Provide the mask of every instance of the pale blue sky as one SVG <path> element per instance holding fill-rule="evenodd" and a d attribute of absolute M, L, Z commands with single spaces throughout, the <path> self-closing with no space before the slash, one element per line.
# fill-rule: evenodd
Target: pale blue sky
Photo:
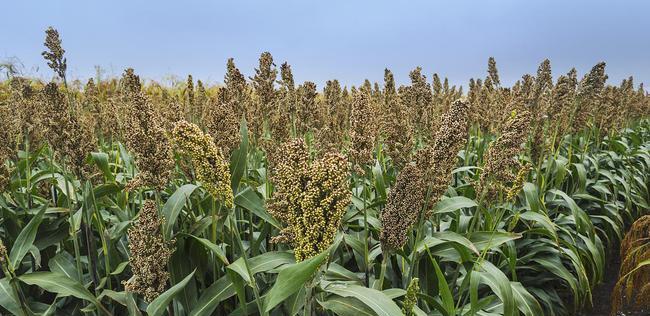
<path fill-rule="evenodd" d="M 50 73 L 41 57 L 44 30 L 49 24 L 60 30 L 67 53 L 70 77 L 87 78 L 94 74 L 94 65 L 100 65 L 114 75 L 119 75 L 124 67 L 132 67 L 145 78 L 160 80 L 171 74 L 183 77 L 190 73 L 208 82 L 220 82 L 224 74 L 226 59 L 232 56 L 245 75 L 251 75 L 261 52 L 270 50 L 277 64 L 287 60 L 292 66 L 297 81 L 312 80 L 321 87 L 326 80 L 336 78 L 348 85 L 361 83 L 365 78 L 381 82 L 385 66 L 393 70 L 399 83 L 407 83 L 409 70 L 420 65 L 429 79 L 434 71 L 450 78 L 451 82 L 465 85 L 470 77 L 484 76 L 488 56 L 495 56 L 504 82 L 509 85 L 525 73 L 533 73 L 541 60 L 550 57 L 555 77 L 575 65 L 582 74 L 598 61 L 606 60 L 610 83 L 619 83 L 622 78 L 632 74 L 639 81 L 650 82 L 650 1 L 421 1 L 256 1 L 248 0 L 223 2 L 191 0 L 187 1 L 111 1 L 11 0 L 4 3 L 0 27 L 0 60 L 17 56 L 30 74 L 49 78 Z"/>

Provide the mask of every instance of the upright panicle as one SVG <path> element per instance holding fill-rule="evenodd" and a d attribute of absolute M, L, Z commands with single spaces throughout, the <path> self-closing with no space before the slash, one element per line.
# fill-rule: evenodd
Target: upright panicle
<path fill-rule="evenodd" d="M 56 153 L 67 165 L 77 177 L 88 179 L 92 170 L 91 166 L 86 163 L 86 158 L 96 147 L 96 140 L 92 121 L 82 121 L 83 117 L 74 111 L 67 98 L 60 92 L 57 84 L 53 82 L 47 84 L 42 93 L 42 101 L 44 106 L 46 135 L 52 148 Z"/>
<path fill-rule="evenodd" d="M 488 201 L 492 201 L 496 199 L 499 192 L 516 179 L 512 169 L 518 169 L 522 166 L 516 159 L 523 151 L 522 145 L 525 141 L 528 134 L 531 117 L 530 113 L 524 110 L 519 112 L 513 112 L 511 116 L 504 125 L 501 133 L 496 140 L 491 143 L 486 154 L 485 161 L 477 189 L 477 195 L 487 194 Z"/>
<path fill-rule="evenodd" d="M 173 243 L 165 240 L 162 234 L 162 228 L 163 222 L 158 216 L 155 202 L 151 200 L 146 200 L 141 208 L 137 219 L 128 231 L 129 251 L 130 251 L 129 264 L 133 273 L 132 278 L 124 283 L 126 291 L 142 295 L 147 302 L 151 302 L 166 290 L 170 275 L 167 269 L 167 264 L 173 252 Z"/>
<path fill-rule="evenodd" d="M 202 132 L 200 128 L 196 125 L 185 121 L 182 121 L 175 124 L 172 132 L 172 138 L 175 146 L 181 153 L 190 157 L 198 179 L 209 193 L 228 208 L 232 208 L 234 199 L 231 187 L 231 180 L 228 161 L 224 157 L 222 153 L 215 145 L 211 136 Z"/>
<path fill-rule="evenodd" d="M 407 107 L 402 103 L 396 92 L 393 74 L 390 70 L 385 68 L 383 102 L 383 107 L 381 115 L 381 137 L 387 147 L 386 151 L 396 167 L 401 168 L 410 160 L 410 156 L 412 152 L 414 143 L 413 131 Z"/>
<path fill-rule="evenodd" d="M 66 78 L 67 62 L 65 56 L 64 58 L 65 51 L 62 46 L 62 42 L 59 35 L 58 31 L 52 27 L 49 27 L 46 31 L 46 38 L 44 44 L 48 50 L 42 52 L 42 56 L 48 61 L 48 66 L 62 79 L 65 84 Z"/>
<path fill-rule="evenodd" d="M 349 152 L 349 156 L 354 166 L 356 172 L 362 173 L 364 165 L 371 163 L 373 159 L 373 152 L 375 141 L 375 136 L 371 131 L 372 119 L 370 105 L 370 96 L 362 92 L 358 92 L 354 97 L 350 119 L 350 136 L 351 142 Z"/>
<path fill-rule="evenodd" d="M 470 103 L 465 99 L 459 99 L 453 103 L 448 111 L 443 115 L 440 127 L 436 133 L 433 142 L 430 146 L 423 149 L 417 154 L 418 166 L 424 170 L 425 174 L 426 183 L 432 186 L 429 197 L 430 204 L 426 207 L 429 209 L 440 199 L 446 190 L 452 176 L 452 172 L 457 163 L 457 154 L 465 145 L 467 141 L 467 135 L 469 127 L 469 116 Z"/>
<path fill-rule="evenodd" d="M 380 240 L 382 247 L 385 251 L 395 250 L 399 250 L 406 244 L 409 233 L 418 220 L 422 209 L 426 191 L 426 185 L 423 172 L 416 164 L 407 164 L 398 175 L 394 186 L 392 187 L 387 199 L 386 206 L 383 210 L 380 218 L 382 225 L 380 236 Z"/>
<path fill-rule="evenodd" d="M 127 69 L 123 76 L 123 86 L 126 116 L 124 124 L 124 138 L 128 149 L 134 153 L 135 159 L 139 172 L 133 180 L 127 184 L 128 189 L 134 189 L 144 185 L 161 191 L 168 183 L 174 164 L 168 138 L 160 115 L 142 92 L 139 78 L 134 74 L 132 69 Z"/>
<path fill-rule="evenodd" d="M 308 149 L 303 139 L 295 139 L 283 145 L 284 156 L 277 157 L 278 161 L 273 163 L 275 170 L 272 177 L 276 190 L 269 208 L 270 213 L 286 225 L 280 236 L 273 239 L 277 242 L 286 242 L 293 246 L 296 260 L 301 261 L 319 254 L 330 246 L 339 227 L 346 208 L 349 204 L 351 197 L 348 188 L 348 163 L 345 157 L 337 153 L 327 153 L 320 159 L 310 162 Z"/>

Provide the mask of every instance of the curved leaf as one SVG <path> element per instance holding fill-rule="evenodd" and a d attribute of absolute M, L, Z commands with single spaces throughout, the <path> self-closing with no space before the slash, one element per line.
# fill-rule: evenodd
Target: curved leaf
<path fill-rule="evenodd" d="M 179 294 L 193 276 L 196 270 L 195 270 L 187 276 L 181 281 L 175 285 L 164 292 L 150 303 L 147 307 L 146 311 L 149 316 L 158 316 L 162 315 L 175 296 Z"/>

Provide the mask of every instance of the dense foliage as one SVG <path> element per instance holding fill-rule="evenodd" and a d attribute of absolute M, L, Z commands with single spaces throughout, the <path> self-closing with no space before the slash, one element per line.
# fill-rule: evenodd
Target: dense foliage
<path fill-rule="evenodd" d="M 511 87 L 502 87 L 494 59 L 488 61 L 488 77 L 470 81 L 467 93 L 435 74 L 430 84 L 419 67 L 410 73 L 411 85 L 396 87 L 392 73 L 386 69 L 384 86 L 366 81 L 359 87 L 343 88 L 337 80 L 328 81 L 321 93 L 312 81 L 296 86 L 288 63 L 277 68 L 270 53 L 263 53 L 254 75 L 247 80 L 230 58 L 223 86 L 207 86 L 192 78 L 171 88 L 141 81 L 131 68 L 121 78 L 68 83 L 65 75 L 67 64 L 58 31 L 48 29 L 44 56 L 57 77 L 47 84 L 13 75 L 0 84 L 0 265 L 0 312 L 21 315 L 143 315 L 570 315 L 593 303 L 591 291 L 603 277 L 606 260 L 632 223 L 650 210 L 650 99 L 641 85 L 636 90 L 631 77 L 618 86 L 606 85 L 605 63 L 599 63 L 579 81 L 575 69 L 553 80 L 549 60 L 542 62 L 536 75 L 526 75 Z"/>

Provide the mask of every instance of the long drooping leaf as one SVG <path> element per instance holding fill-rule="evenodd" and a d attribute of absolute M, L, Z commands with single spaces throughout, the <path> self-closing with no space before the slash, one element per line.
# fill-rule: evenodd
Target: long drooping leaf
<path fill-rule="evenodd" d="M 19 280 L 27 284 L 39 286 L 49 292 L 57 293 L 60 296 L 73 296 L 90 302 L 96 305 L 100 305 L 95 296 L 88 291 L 82 284 L 77 281 L 62 274 L 53 272 L 35 272 L 27 274 L 18 277 Z"/>
<path fill-rule="evenodd" d="M 197 241 L 201 244 L 211 252 L 223 263 L 227 265 L 229 264 L 228 260 L 225 253 L 223 249 L 217 245 L 216 245 L 209 240 L 208 239 L 202 238 L 189 234 L 183 234 L 183 236 L 188 236 L 186 237 L 192 238 Z"/>
<path fill-rule="evenodd" d="M 325 291 L 344 297 L 353 297 L 357 299 L 374 311 L 377 315 L 381 316 L 402 315 L 401 309 L 387 296 L 383 292 L 362 286 L 339 283 L 333 283 L 326 287 Z"/>
<path fill-rule="evenodd" d="M 330 310 L 337 315 L 344 316 L 376 316 L 377 314 L 370 308 L 357 299 L 353 297 L 343 297 L 336 295 L 332 295 L 324 300 L 317 302 L 325 309 Z"/>
<path fill-rule="evenodd" d="M 0 306 L 1 306 L 14 315 L 22 315 L 24 314 L 21 309 L 18 299 L 10 283 L 11 282 L 8 278 L 0 279 Z"/>
<path fill-rule="evenodd" d="M 445 198 L 441 200 L 435 205 L 434 210 L 434 214 L 442 214 L 452 212 L 462 208 L 468 208 L 477 206 L 477 203 L 473 200 L 463 196 L 454 196 L 456 197 Z"/>
<path fill-rule="evenodd" d="M 10 252 L 9 257 L 9 261 L 10 267 L 14 270 L 18 268 L 20 263 L 29 250 L 33 245 L 40 224 L 43 218 L 43 216 L 46 210 L 46 205 L 44 205 L 36 215 L 30 221 L 22 230 L 18 236 Z"/>
<path fill-rule="evenodd" d="M 281 224 L 272 216 L 268 213 L 264 205 L 264 201 L 250 188 L 252 187 L 248 187 L 236 195 L 234 199 L 234 203 L 238 206 L 250 211 L 257 216 L 261 218 L 266 222 L 272 224 L 275 228 L 282 229 Z"/>
<path fill-rule="evenodd" d="M 149 316 L 159 316 L 163 314 L 168 306 L 177 294 L 178 295 L 185 286 L 190 280 L 194 276 L 195 270 L 187 276 L 181 281 L 161 294 L 148 305 L 146 311 Z"/>
<path fill-rule="evenodd" d="M 274 285 L 268 293 L 266 298 L 265 305 L 266 312 L 270 311 L 276 306 L 303 287 L 313 278 L 317 270 L 326 259 L 329 253 L 329 249 L 316 256 L 290 266 L 282 270 L 279 274 Z"/>
<path fill-rule="evenodd" d="M 170 238 L 172 234 L 172 230 L 181 211 L 183 207 L 194 190 L 196 190 L 197 186 L 193 184 L 185 184 L 176 190 L 163 206 L 162 212 L 165 218 L 164 227 L 163 231 L 166 238 Z"/>
<path fill-rule="evenodd" d="M 521 283 L 515 282 L 511 282 L 512 291 L 518 308 L 520 312 L 527 316 L 532 316 L 543 315 L 543 311 L 538 301 L 525 289 Z"/>
<path fill-rule="evenodd" d="M 205 290 L 190 313 L 190 316 L 210 315 L 218 305 L 221 302 L 226 299 L 235 295 L 235 289 L 231 281 L 227 275 L 218 280 Z"/>
<path fill-rule="evenodd" d="M 511 316 L 515 315 L 515 310 L 516 306 L 513 291 L 509 281 L 505 274 L 490 262 L 484 260 L 481 264 L 481 281 L 489 286 L 496 295 L 500 298 L 503 303 L 504 316 Z M 473 272 L 477 274 L 477 271 Z"/>

